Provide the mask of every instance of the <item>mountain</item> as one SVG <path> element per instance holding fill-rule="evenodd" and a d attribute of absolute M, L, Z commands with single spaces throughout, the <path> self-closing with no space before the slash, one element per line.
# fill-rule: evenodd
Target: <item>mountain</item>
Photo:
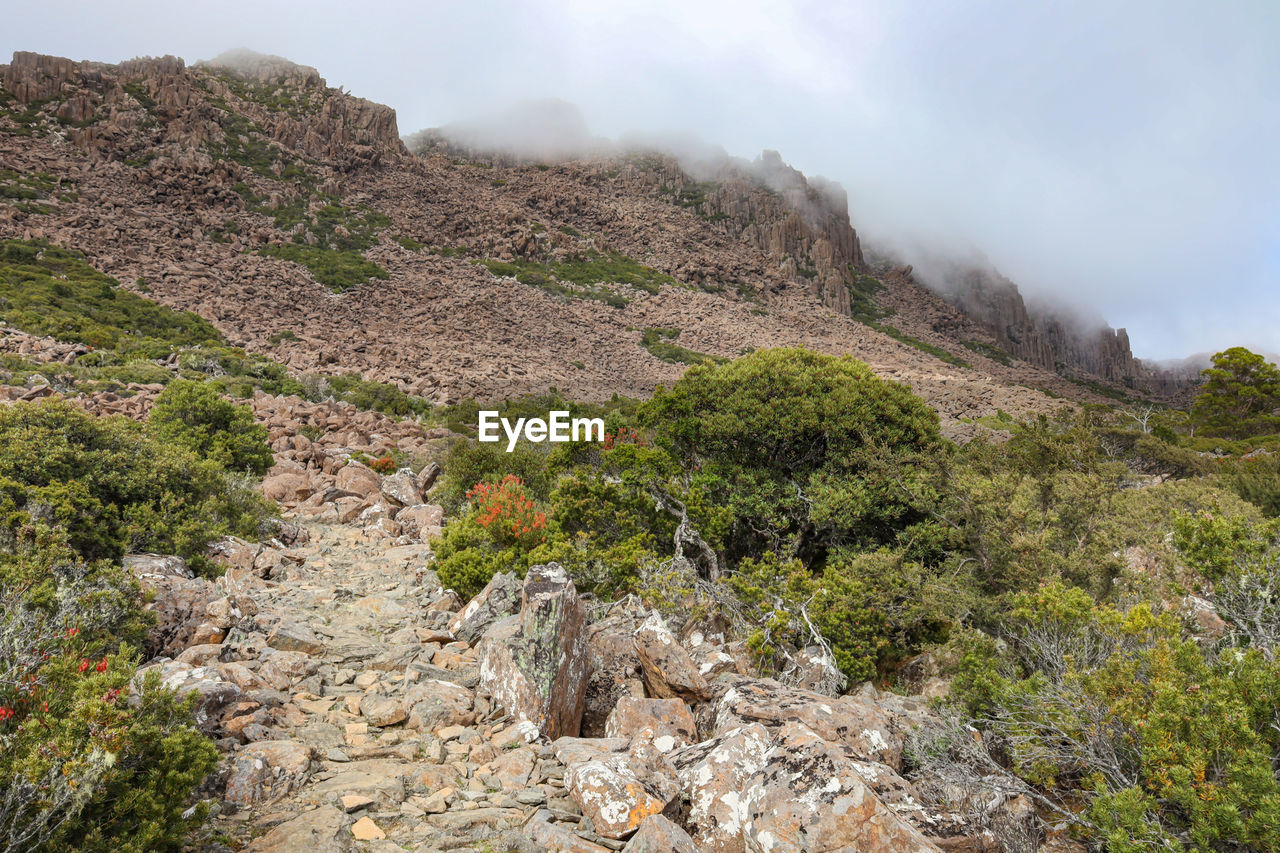
<path fill-rule="evenodd" d="M 0 73 L 0 152 L 6 165 L 0 236 L 44 240 L 82 252 L 96 267 L 166 305 L 200 313 L 236 345 L 271 355 L 296 370 L 361 373 L 437 402 L 502 398 L 554 389 L 584 400 L 643 395 L 679 376 L 689 363 L 775 346 L 801 346 L 865 359 L 880 375 L 907 382 L 940 411 L 949 434 L 962 438 L 982 432 L 975 420 L 999 412 L 1032 412 L 1123 393 L 1140 372 L 1122 332 L 1081 337 L 1031 316 L 1003 279 L 975 278 L 964 295 L 945 298 L 916 282 L 909 267 L 870 265 L 850 220 L 848 200 L 838 184 L 800 174 L 771 151 L 750 162 L 724 157 L 692 161 L 661 150 L 597 144 L 560 104 L 539 139 L 556 143 L 558 124 L 570 126 L 569 140 L 543 162 L 474 148 L 493 127 L 464 124 L 415 138 L 416 155 L 402 143 L 394 111 L 329 86 L 314 69 L 240 50 L 191 67 L 173 56 L 110 65 L 19 52 Z"/>

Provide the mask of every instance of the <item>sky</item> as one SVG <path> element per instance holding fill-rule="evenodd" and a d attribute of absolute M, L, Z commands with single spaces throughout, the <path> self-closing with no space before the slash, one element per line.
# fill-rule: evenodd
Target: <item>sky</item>
<path fill-rule="evenodd" d="M 1212 3 L 1138 0 L 1044 4 L 1013 0 L 896 0 L 892 2 L 809 2 L 632 0 L 308 3 L 225 0 L 208 5 L 117 0 L 101 4 L 0 0 L 0 63 L 16 49 L 113 62 L 137 56 L 175 54 L 191 62 L 242 46 L 316 67 L 331 85 L 397 108 L 401 133 L 491 114 L 527 99 L 559 98 L 577 105 L 595 135 L 690 134 L 745 158 L 773 148 L 800 170 L 838 180 L 849 190 L 851 219 L 866 245 L 984 255 L 1030 297 L 1065 302 L 1128 329 L 1135 354 L 1158 360 L 1243 345 L 1280 353 L 1280 3 L 1269 0 Z"/>

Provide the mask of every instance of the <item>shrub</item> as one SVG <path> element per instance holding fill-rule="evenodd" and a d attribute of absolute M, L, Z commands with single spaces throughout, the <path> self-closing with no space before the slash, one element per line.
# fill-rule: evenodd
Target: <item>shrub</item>
<path fill-rule="evenodd" d="M 251 409 L 225 400 L 209 385 L 186 380 L 178 380 L 169 385 L 158 397 L 150 413 L 149 424 L 155 435 L 162 440 L 175 443 L 230 470 L 240 470 L 261 476 L 274 462 L 267 440 L 266 428 L 256 423 Z"/>
<path fill-rule="evenodd" d="M 1033 784 L 1059 813 L 1078 824 L 1095 843 L 1109 850 L 1128 853 L 1155 847 L 1210 849 L 1276 849 L 1280 842 L 1280 785 L 1271 768 L 1280 749 L 1280 732 L 1273 726 L 1280 669 L 1256 650 L 1217 654 L 1187 637 L 1179 620 L 1140 604 L 1127 612 L 1095 604 L 1084 592 L 1054 584 L 1017 596 L 1003 654 L 992 644 L 965 655 L 955 689 L 980 711 L 980 721 L 1003 746 L 1016 773 Z"/>
<path fill-rule="evenodd" d="M 397 462 L 392 456 L 384 456 L 368 461 L 368 467 L 381 474 L 389 474 L 394 473 L 397 469 Z"/>
<path fill-rule="evenodd" d="M 1280 419 L 1273 414 L 1280 405 L 1280 368 L 1244 347 L 1233 347 L 1212 356 L 1212 366 L 1202 371 L 1205 381 L 1192 409 L 1192 419 L 1206 434 L 1240 438 L 1276 431 L 1280 424 Z"/>
<path fill-rule="evenodd" d="M 641 423 L 653 428 L 657 442 L 685 467 L 690 485 L 706 495 L 710 504 L 724 509 L 730 519 L 724 539 L 727 563 L 772 552 L 786 559 L 797 557 L 811 568 L 821 567 L 831 549 L 841 546 L 875 547 L 894 542 L 902 530 L 926 521 L 929 485 L 919 461 L 943 452 L 936 413 L 903 386 L 878 379 L 862 362 L 794 349 L 760 351 L 726 364 L 693 366 L 668 392 L 660 388 L 641 409 Z"/>
<path fill-rule="evenodd" d="M 161 688 L 156 674 L 131 687 L 137 659 L 127 646 L 117 647 L 79 626 L 96 622 L 95 598 L 68 587 L 53 610 L 33 607 L 17 589 L 0 583 L 0 847 L 9 851 L 150 851 L 179 849 L 186 832 L 205 818 L 204 806 L 188 811 L 191 794 L 218 762 L 217 748 L 192 727 L 192 704 Z"/>
<path fill-rule="evenodd" d="M 214 461 L 199 459 L 188 450 L 152 438 L 142 425 L 122 417 L 95 418 L 66 403 L 54 400 L 0 407 L 0 533 L 0 548 L 12 547 L 23 530 L 47 531 L 40 535 L 65 543 L 84 560 L 117 559 L 126 551 L 152 551 L 182 555 L 197 568 L 209 567 L 203 552 L 212 539 L 228 533 L 256 538 L 271 511 L 265 500 L 255 495 L 246 483 L 231 477 Z"/>
<path fill-rule="evenodd" d="M 512 571 L 522 577 L 532 562 L 529 554 L 546 539 L 547 517 L 531 497 L 522 480 L 514 475 L 508 475 L 499 480 L 477 483 L 466 495 L 471 504 L 466 514 L 449 524 L 435 549 L 436 571 L 441 583 L 465 598 L 474 597 L 497 572 Z"/>

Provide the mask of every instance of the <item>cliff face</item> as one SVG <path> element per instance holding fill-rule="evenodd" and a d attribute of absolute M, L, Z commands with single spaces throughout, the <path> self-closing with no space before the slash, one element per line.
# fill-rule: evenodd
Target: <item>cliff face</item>
<path fill-rule="evenodd" d="M 856 273 L 866 270 L 859 239 L 849 220 L 847 196 L 840 185 L 818 178 L 811 180 L 784 163 L 777 152 L 767 151 L 751 164 L 731 160 L 703 169 L 707 174 L 694 177 L 674 157 L 638 158 L 632 166 L 636 178 L 711 223 L 712 227 L 767 254 L 784 278 L 839 314 L 850 315 L 849 287 Z"/>
<path fill-rule="evenodd" d="M 962 311 L 991 332 L 1000 348 L 1021 359 L 1056 372 L 1072 370 L 1085 372 L 1106 380 L 1132 385 L 1151 376 L 1152 372 L 1133 356 L 1126 331 L 1101 324 L 1088 324 L 1061 315 L 1048 308 L 1029 310 L 1016 284 L 986 266 L 955 266 L 943 275 L 943 280 L 929 283 Z"/>
<path fill-rule="evenodd" d="M 0 82 L 19 107 L 23 129 L 30 134 L 43 130 L 57 133 L 78 149 L 124 157 L 154 153 L 165 144 L 183 149 L 243 146 L 251 133 L 273 140 L 288 152 L 346 168 L 377 162 L 406 153 L 399 139 L 394 110 L 328 87 L 315 69 L 240 50 L 192 68 L 176 57 L 134 59 L 115 65 L 21 52 L 15 53 L 10 64 L 0 67 Z M 257 151 L 260 166 L 271 168 L 271 152 Z"/>

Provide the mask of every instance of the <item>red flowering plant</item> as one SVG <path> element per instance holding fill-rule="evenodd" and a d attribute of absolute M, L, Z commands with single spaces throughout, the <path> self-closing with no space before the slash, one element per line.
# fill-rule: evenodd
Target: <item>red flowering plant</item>
<path fill-rule="evenodd" d="M 466 494 L 476 510 L 475 520 L 481 527 L 489 531 L 496 543 L 504 547 L 513 547 L 527 550 L 546 540 L 547 516 L 529 495 L 524 483 L 520 477 L 508 474 L 496 483 L 478 483 Z"/>
<path fill-rule="evenodd" d="M 546 543 L 550 530 L 547 514 L 533 497 L 521 477 L 509 474 L 498 480 L 479 482 L 466 493 L 471 506 L 461 517 L 448 523 L 442 538 L 435 546 L 435 569 L 441 583 L 465 597 L 475 595 L 497 572 L 513 572 L 522 577 L 534 558 L 534 553 Z"/>
<path fill-rule="evenodd" d="M 391 455 L 387 455 L 373 459 L 368 462 L 368 467 L 381 474 L 390 474 L 395 472 L 398 467 L 395 459 Z"/>

